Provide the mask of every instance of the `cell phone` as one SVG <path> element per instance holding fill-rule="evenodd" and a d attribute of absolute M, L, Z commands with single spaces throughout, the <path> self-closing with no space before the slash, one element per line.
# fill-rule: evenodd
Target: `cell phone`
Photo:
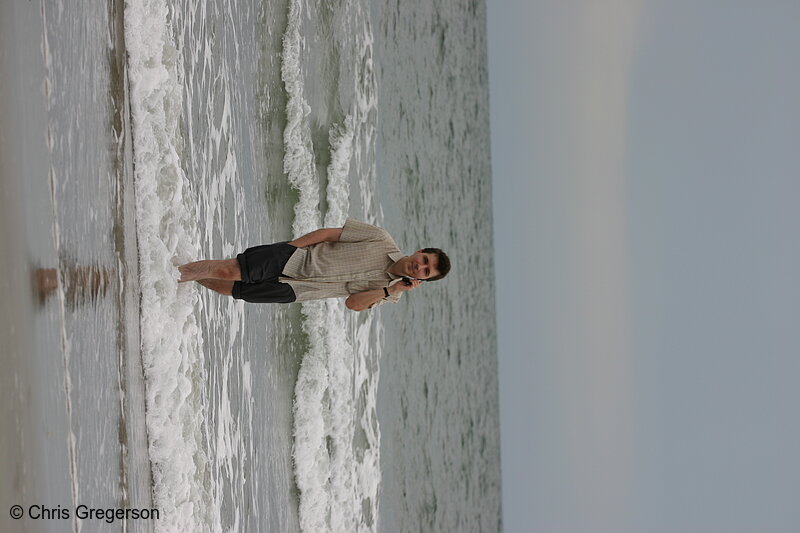
<path fill-rule="evenodd" d="M 410 285 L 412 284 L 412 280 L 416 278 L 405 277 L 405 276 L 402 278 L 405 285 Z"/>

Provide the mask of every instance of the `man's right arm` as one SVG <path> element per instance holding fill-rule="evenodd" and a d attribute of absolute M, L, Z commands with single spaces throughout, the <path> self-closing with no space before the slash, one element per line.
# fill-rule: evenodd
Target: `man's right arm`
<path fill-rule="evenodd" d="M 343 228 L 322 228 L 324 229 L 319 229 L 287 243 L 298 248 L 302 248 L 324 242 L 335 242 L 339 241 Z"/>
<path fill-rule="evenodd" d="M 354 293 L 350 295 L 345 302 L 347 308 L 358 312 L 363 311 L 372 307 L 386 296 L 383 288 Z M 418 287 L 421 282 L 418 280 L 412 280 L 411 285 L 407 285 L 401 281 L 386 288 L 389 294 L 394 296 L 412 289 Z"/>

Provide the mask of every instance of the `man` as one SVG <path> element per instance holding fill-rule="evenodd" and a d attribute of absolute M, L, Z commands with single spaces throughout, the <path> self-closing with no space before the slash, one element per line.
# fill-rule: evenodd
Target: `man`
<path fill-rule="evenodd" d="M 449 257 L 438 248 L 421 249 L 410 256 L 404 256 L 388 233 L 381 228 L 348 218 L 343 228 L 327 228 L 316 230 L 293 241 L 249 248 L 234 259 L 199 261 L 179 266 L 180 282 L 193 281 L 222 294 L 254 303 L 287 303 L 337 297 L 347 297 L 345 304 L 350 310 L 363 311 L 388 301 L 396 304 L 402 294 L 419 286 L 422 281 L 433 281 L 445 277 L 450 269 Z"/>

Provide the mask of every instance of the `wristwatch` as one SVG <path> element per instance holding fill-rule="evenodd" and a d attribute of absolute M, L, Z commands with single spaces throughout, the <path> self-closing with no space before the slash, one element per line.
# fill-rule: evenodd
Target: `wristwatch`
<path fill-rule="evenodd" d="M 388 298 L 390 295 L 390 294 L 387 287 L 383 287 L 383 290 L 385 295 L 384 299 Z"/>

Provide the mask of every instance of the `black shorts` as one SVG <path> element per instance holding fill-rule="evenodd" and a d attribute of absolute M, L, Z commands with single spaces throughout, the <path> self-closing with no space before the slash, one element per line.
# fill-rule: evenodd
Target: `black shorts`
<path fill-rule="evenodd" d="M 290 303 L 296 300 L 295 293 L 289 284 L 279 282 L 278 279 L 286 263 L 297 248 L 285 242 L 251 247 L 236 256 L 241 270 L 242 281 L 236 281 L 233 286 L 232 293 L 233 298 L 253 303 Z"/>

